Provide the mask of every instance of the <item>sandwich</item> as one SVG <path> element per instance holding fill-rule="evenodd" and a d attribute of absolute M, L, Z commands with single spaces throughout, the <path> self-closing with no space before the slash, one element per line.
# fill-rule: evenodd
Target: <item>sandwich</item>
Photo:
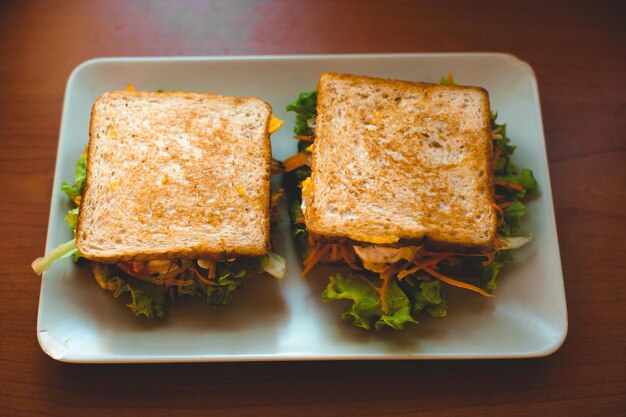
<path fill-rule="evenodd" d="M 190 93 L 136 92 L 132 86 L 126 91 L 113 91 L 100 96 L 93 105 L 89 133 L 89 145 L 77 164 L 75 184 L 63 184 L 63 189 L 75 205 L 66 218 L 76 237 L 33 263 L 34 272 L 41 273 L 55 260 L 73 254 L 89 262 L 95 279 L 102 288 L 113 292 L 116 297 L 129 293 L 132 313 L 150 318 L 165 316 L 168 306 L 179 296 L 202 296 L 210 307 L 221 306 L 229 299 L 233 291 L 241 287 L 247 277 L 264 271 L 280 279 L 286 275 L 285 259 L 270 251 L 270 225 L 277 196 L 271 197 L 270 178 L 273 165 L 269 135 L 283 123 L 272 116 L 271 106 L 259 99 Z"/>
<path fill-rule="evenodd" d="M 290 215 L 294 237 L 304 262 L 302 276 L 321 263 L 339 264 L 344 268 L 332 275 L 322 297 L 324 301 L 347 299 L 352 305 L 341 317 L 362 328 L 404 328 L 407 323 L 416 323 L 417 314 L 424 311 L 435 317 L 445 317 L 448 308 L 444 292 L 446 286 L 460 287 L 491 298 L 501 266 L 512 258 L 509 250 L 530 241 L 530 237 L 512 237 L 524 212 L 521 199 L 538 190 L 530 169 L 519 171 L 510 163 L 514 148 L 509 144 L 504 125 L 497 125 L 491 112 L 488 93 L 483 88 L 458 86 L 450 76 L 439 84 L 392 80 L 345 74 L 325 73 L 319 79 L 317 91 L 303 94 L 286 109 L 296 112 L 296 135 L 300 152 L 284 161 L 286 187 L 290 195 Z"/>

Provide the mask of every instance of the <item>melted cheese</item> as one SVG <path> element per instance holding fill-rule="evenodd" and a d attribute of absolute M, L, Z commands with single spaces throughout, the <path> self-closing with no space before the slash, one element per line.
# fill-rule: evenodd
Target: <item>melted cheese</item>
<path fill-rule="evenodd" d="M 280 129 L 280 128 L 284 123 L 284 121 L 272 115 L 269 124 L 268 130 L 269 134 L 273 134 L 275 132 Z"/>
<path fill-rule="evenodd" d="M 380 244 L 387 244 L 394 243 L 398 242 L 400 238 L 397 236 L 383 236 L 361 235 L 354 234 L 349 236 L 349 238 L 356 241 L 360 241 L 369 243 Z"/>

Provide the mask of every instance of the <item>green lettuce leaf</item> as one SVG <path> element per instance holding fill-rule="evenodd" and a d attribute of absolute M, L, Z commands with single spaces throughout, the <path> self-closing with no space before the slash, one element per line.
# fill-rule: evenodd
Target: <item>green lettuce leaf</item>
<path fill-rule="evenodd" d="M 498 233 L 505 237 L 510 237 L 519 229 L 521 219 L 525 214 L 525 206 L 522 201 L 522 199 L 539 191 L 539 186 L 531 170 L 524 168 L 520 171 L 511 161 L 511 156 L 517 147 L 510 145 L 510 140 L 507 136 L 506 125 L 496 123 L 497 114 L 492 114 L 492 129 L 499 129 L 498 133 L 502 137 L 494 141 L 496 146 L 500 151 L 500 157 L 496 166 L 495 173 L 497 180 L 515 184 L 523 187 L 522 191 L 515 190 L 511 188 L 501 186 L 497 186 L 496 193 L 505 195 L 507 200 L 513 203 L 503 210 L 504 220 L 498 229 Z"/>
<path fill-rule="evenodd" d="M 218 262 L 216 270 L 216 276 L 218 285 L 207 285 L 194 276 L 194 285 L 183 287 L 179 287 L 178 293 L 182 295 L 197 295 L 206 297 L 206 304 L 211 307 L 219 307 L 223 305 L 232 297 L 232 293 L 236 290 L 243 287 L 243 282 L 246 277 L 260 273 L 262 269 L 270 261 L 266 255 L 261 257 L 243 258 L 238 258 L 232 262 Z M 205 276 L 207 271 L 199 267 L 199 272 Z"/>
<path fill-rule="evenodd" d="M 342 314 L 342 319 L 351 321 L 355 326 L 370 330 L 373 322 L 377 331 L 386 326 L 399 330 L 403 329 L 406 323 L 417 323 L 411 315 L 411 305 L 407 296 L 394 281 L 390 281 L 387 297 L 388 309 L 387 313 L 383 313 L 380 297 L 364 276 L 355 274 L 345 275 L 340 273 L 330 276 L 330 281 L 321 298 L 326 302 L 333 300 L 347 299 L 352 301 L 351 308 Z"/>
<path fill-rule="evenodd" d="M 85 186 L 86 178 L 87 146 L 76 164 L 75 173 L 75 182 L 71 185 L 65 182 L 62 183 L 61 190 L 66 193 L 72 204 L 77 206 L 69 210 L 65 218 L 66 222 L 74 233 L 76 229 L 79 212 L 79 208 L 76 204 L 76 198 L 82 195 L 83 190 Z M 76 263 L 81 257 L 80 253 L 76 250 L 73 254 L 73 259 Z"/>
<path fill-rule="evenodd" d="M 486 291 L 491 292 L 498 288 L 497 287 L 496 279 L 500 273 L 504 265 L 509 262 L 513 260 L 511 251 L 505 250 L 507 251 L 500 251 L 496 252 L 495 256 L 494 261 L 485 267 L 481 265 L 482 269 L 481 274 L 481 287 Z"/>
<path fill-rule="evenodd" d="M 297 113 L 296 118 L 294 132 L 295 130 L 296 135 L 300 135 L 309 136 L 313 134 L 313 130 L 309 125 L 309 120 L 315 119 L 316 115 L 317 95 L 317 91 L 313 91 L 309 92 L 302 92 L 294 102 L 286 106 L 286 111 L 291 111 Z"/>
<path fill-rule="evenodd" d="M 87 147 L 79 159 L 76 164 L 75 173 L 75 179 L 74 184 L 71 185 L 65 182 L 62 183 L 61 191 L 65 192 L 69 198 L 73 203 L 77 196 L 81 195 L 85 185 L 86 175 Z"/>
<path fill-rule="evenodd" d="M 66 215 L 65 219 L 72 231 L 75 231 L 77 226 L 77 222 L 79 210 L 79 207 L 75 207 L 74 209 L 69 210 L 67 215 Z"/>
<path fill-rule="evenodd" d="M 496 180 L 507 182 L 522 186 L 524 190 L 520 191 L 514 190 L 510 188 L 506 188 L 506 191 L 513 194 L 518 198 L 523 198 L 528 195 L 538 192 L 538 184 L 531 170 L 525 168 L 518 174 L 514 173 L 516 169 L 511 169 L 511 173 L 507 175 L 496 175 Z"/>
<path fill-rule="evenodd" d="M 406 276 L 400 284 L 409 298 L 412 304 L 412 312 L 417 313 L 425 310 L 434 317 L 445 317 L 447 314 L 447 304 L 444 295 L 442 282 L 439 280 L 423 272 Z"/>
<path fill-rule="evenodd" d="M 445 77 L 441 77 L 439 83 L 439 85 L 443 85 L 445 86 L 449 85 L 453 86 L 457 86 L 459 84 L 453 79 L 451 83 L 450 81 L 449 83 L 448 78 L 447 76 Z"/>
<path fill-rule="evenodd" d="M 507 224 L 506 225 L 507 229 L 507 233 L 502 233 L 503 236 L 508 237 L 519 229 L 520 225 L 521 218 L 525 215 L 526 210 L 524 204 L 519 201 L 520 200 L 515 199 L 508 208 L 503 209 L 504 219 L 503 225 Z"/>
<path fill-rule="evenodd" d="M 291 222 L 291 228 L 298 253 L 302 259 L 306 259 L 309 255 L 312 249 L 311 245 L 308 242 L 308 233 L 304 224 L 296 221 L 296 219 L 304 217 L 301 210 L 301 199 L 295 199 L 289 202 L 289 209 L 288 211 Z"/>
<path fill-rule="evenodd" d="M 496 280 L 505 264 L 513 260 L 512 252 L 509 250 L 500 250 L 495 253 L 493 262 L 484 267 L 482 263 L 486 259 L 482 257 L 467 257 L 461 261 L 467 275 L 475 277 L 480 277 L 480 287 L 487 292 L 491 292 L 497 289 L 497 285 Z"/>
<path fill-rule="evenodd" d="M 113 295 L 117 298 L 125 294 L 130 294 L 130 301 L 127 305 L 136 316 L 144 316 L 149 319 L 166 317 L 167 309 L 166 299 L 161 287 L 156 285 L 139 280 L 126 274 L 113 265 L 105 265 L 105 279 L 108 281 L 114 281 L 117 285 L 117 289 Z"/>

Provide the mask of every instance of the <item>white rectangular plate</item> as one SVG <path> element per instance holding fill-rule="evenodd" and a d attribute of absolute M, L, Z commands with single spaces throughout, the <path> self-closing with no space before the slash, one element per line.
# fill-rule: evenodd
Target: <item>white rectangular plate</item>
<path fill-rule="evenodd" d="M 274 250 L 286 256 L 290 274 L 282 282 L 263 276 L 251 278 L 224 309 L 208 310 L 200 299 L 184 299 L 169 311 L 168 319 L 151 321 L 135 317 L 121 302 L 99 288 L 87 268 L 80 268 L 68 259 L 58 262 L 43 276 L 38 317 L 38 339 L 44 351 L 55 359 L 70 362 L 155 362 L 364 359 L 447 359 L 532 357 L 549 355 L 561 346 L 567 331 L 567 313 L 537 86 L 533 72 L 527 64 L 508 54 L 433 54 L 163 58 L 116 58 L 91 60 L 80 65 L 69 78 L 65 98 L 46 247 L 47 251 L 73 237 L 63 219 L 69 207 L 66 196 L 59 191 L 62 181 L 73 182 L 75 163 L 88 141 L 90 110 L 95 99 L 104 92 L 123 88 L 130 82 L 139 90 L 176 90 L 259 97 L 271 104 L 276 115 L 288 123 L 272 137 L 273 155 L 281 160 L 295 152 L 297 143 L 292 138 L 294 115 L 285 111 L 285 105 L 293 101 L 300 92 L 315 89 L 320 73 L 331 71 L 410 80 L 436 82 L 451 71 L 460 84 L 482 86 L 489 91 L 493 110 L 498 110 L 498 121 L 507 123 L 508 133 L 518 147 L 513 161 L 534 171 L 542 192 L 529 203 L 522 233 L 533 233 L 533 242 L 515 253 L 515 261 L 506 267 L 499 281 L 500 287 L 494 300 L 448 286 L 449 316 L 443 319 L 419 316 L 420 324 L 401 331 L 365 332 L 339 319 L 347 304 L 337 302 L 325 304 L 320 295 L 328 280 L 328 270 L 320 270 L 304 279 L 300 277 L 301 266 L 292 244 L 287 220 L 273 236 Z"/>

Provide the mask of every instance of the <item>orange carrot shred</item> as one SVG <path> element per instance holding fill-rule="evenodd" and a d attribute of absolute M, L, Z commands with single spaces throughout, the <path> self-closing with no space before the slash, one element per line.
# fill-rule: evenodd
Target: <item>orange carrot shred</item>
<path fill-rule="evenodd" d="M 318 250 L 314 257 L 309 256 L 307 259 L 308 263 L 303 271 L 302 270 L 301 276 L 304 276 L 308 274 L 311 270 L 330 249 L 329 245 L 320 245 L 322 248 Z"/>
<path fill-rule="evenodd" d="M 336 261 L 338 258 L 338 245 L 336 244 L 332 244 L 331 247 L 331 261 Z"/>
<path fill-rule="evenodd" d="M 509 188 L 519 191 L 523 191 L 523 187 L 520 185 L 515 184 L 503 181 L 497 180 L 495 180 L 495 184 L 498 185 Z"/>
<path fill-rule="evenodd" d="M 214 279 L 216 274 L 216 262 L 211 262 L 209 267 L 208 274 L 208 278 L 210 279 Z"/>
<path fill-rule="evenodd" d="M 307 265 L 310 261 L 317 253 L 321 248 L 323 246 L 321 243 L 317 243 L 313 248 L 307 257 L 303 262 L 304 265 Z"/>
<path fill-rule="evenodd" d="M 390 271 L 393 267 L 390 266 L 389 268 L 380 274 L 380 276 L 383 281 L 379 293 L 381 301 L 381 307 L 384 313 L 388 313 L 388 309 L 387 296 L 389 283 L 391 274 Z"/>
<path fill-rule="evenodd" d="M 310 155 L 304 152 L 300 152 L 284 160 L 283 163 L 286 172 L 290 172 L 304 165 L 309 161 Z"/>
<path fill-rule="evenodd" d="M 389 283 L 392 277 L 400 270 L 408 266 L 406 262 L 403 266 L 403 264 L 399 264 L 391 265 L 387 268 L 381 273 L 380 272 L 380 277 L 383 282 L 378 292 L 380 296 L 381 302 L 381 307 L 384 313 L 388 313 L 388 309 L 387 296 Z"/>
<path fill-rule="evenodd" d="M 192 266 L 192 270 L 198 278 L 199 280 L 208 285 L 215 286 L 219 285 L 218 284 L 214 282 L 210 281 L 206 278 L 201 275 L 194 266 Z"/>
<path fill-rule="evenodd" d="M 424 270 L 425 271 L 434 277 L 444 282 L 457 287 L 473 291 L 478 293 L 486 297 L 495 298 L 495 296 L 486 292 L 483 290 L 471 284 L 466 283 L 453 279 L 442 274 L 428 267 L 425 267 Z"/>
<path fill-rule="evenodd" d="M 497 146 L 496 149 L 494 153 L 494 156 L 492 164 L 492 169 L 495 170 L 499 161 L 500 155 L 500 150 Z"/>
<path fill-rule="evenodd" d="M 512 205 L 512 201 L 505 201 L 503 202 L 498 204 L 498 206 L 502 209 L 504 209 Z"/>
<path fill-rule="evenodd" d="M 422 262 L 412 262 L 415 266 L 410 269 L 404 269 L 398 273 L 398 279 L 401 280 L 408 275 L 412 274 L 428 266 L 434 266 L 449 255 L 436 255 L 429 259 Z"/>
<path fill-rule="evenodd" d="M 340 246 L 340 250 L 346 263 L 353 269 L 356 270 L 361 270 L 361 268 L 355 263 L 355 259 L 349 249 L 343 246 Z"/>
<path fill-rule="evenodd" d="M 295 219 L 296 224 L 297 223 L 301 223 L 301 224 L 305 223 L 305 219 L 303 217 L 299 217 Z"/>

